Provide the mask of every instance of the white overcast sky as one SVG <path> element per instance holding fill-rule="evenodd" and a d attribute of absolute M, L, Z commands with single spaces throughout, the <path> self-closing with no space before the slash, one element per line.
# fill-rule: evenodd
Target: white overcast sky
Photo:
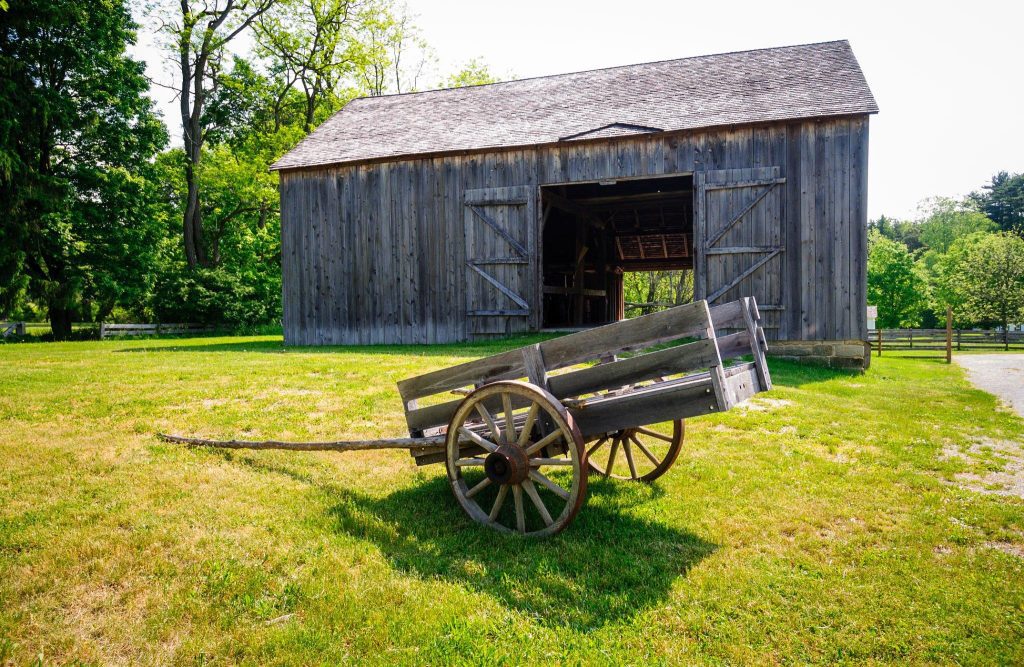
<path fill-rule="evenodd" d="M 439 59 L 439 72 L 453 71 L 472 57 L 482 57 L 497 74 L 519 78 L 738 50 L 843 39 L 849 39 L 882 111 L 871 120 L 869 215 L 913 216 L 920 200 L 934 195 L 959 196 L 978 188 L 999 170 L 1024 173 L 1024 3 L 1014 0 L 999 2 L 916 2 L 861 0 L 857 2 L 733 1 L 723 2 L 515 0 L 511 2 L 423 0 L 408 0 L 409 8 Z M 142 36 L 138 53 L 149 62 L 151 74 L 166 81 L 163 64 L 148 35 Z M 173 136 L 181 136 L 175 106 L 166 91 L 153 91 Z"/>

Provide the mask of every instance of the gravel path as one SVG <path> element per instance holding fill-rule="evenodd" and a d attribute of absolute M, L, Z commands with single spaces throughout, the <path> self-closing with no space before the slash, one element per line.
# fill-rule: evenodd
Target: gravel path
<path fill-rule="evenodd" d="M 1001 398 L 1024 418 L 1024 354 L 989 354 L 973 355 L 954 355 L 956 362 L 967 369 L 969 378 L 977 387 Z"/>

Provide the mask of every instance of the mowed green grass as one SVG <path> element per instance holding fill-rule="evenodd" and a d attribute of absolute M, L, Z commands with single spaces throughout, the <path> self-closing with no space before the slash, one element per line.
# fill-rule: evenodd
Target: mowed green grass
<path fill-rule="evenodd" d="M 772 361 L 775 390 L 757 397 L 753 407 L 687 422 L 685 449 L 672 471 L 651 486 L 592 479 L 587 505 L 566 533 L 542 542 L 500 535 L 468 521 L 457 507 L 440 467 L 417 468 L 405 452 L 315 453 L 225 451 L 166 445 L 153 436 L 158 430 L 218 437 L 325 439 L 404 435 L 396 380 L 522 344 L 528 339 L 461 347 L 284 349 L 278 337 L 0 345 L 0 662 L 225 664 L 678 663 L 905 662 L 1023 663 L 1024 655 L 1024 559 L 1012 553 L 1024 543 L 1024 500 L 966 490 L 956 483 L 957 473 L 985 474 L 1014 464 L 987 446 L 980 457 L 949 456 L 987 441 L 1024 441 L 1024 422 L 969 385 L 956 365 L 883 356 L 863 376 Z"/>

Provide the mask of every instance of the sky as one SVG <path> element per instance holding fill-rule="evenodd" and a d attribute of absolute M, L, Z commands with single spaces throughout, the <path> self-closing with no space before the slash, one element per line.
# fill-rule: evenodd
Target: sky
<path fill-rule="evenodd" d="M 869 216 L 916 217 L 920 201 L 933 196 L 960 197 L 983 186 L 997 171 L 1024 172 L 1024 41 L 1024 3 L 1009 0 L 1002 2 L 911 2 L 898 0 L 846 2 L 760 1 L 736 0 L 723 2 L 516 0 L 512 2 L 407 0 L 425 39 L 438 55 L 438 73 L 454 72 L 470 59 L 478 56 L 503 78 L 520 78 L 732 51 L 843 39 L 849 39 L 881 110 L 871 121 L 869 159 Z M 150 35 L 142 34 L 136 55 L 146 59 L 151 76 L 167 82 L 166 66 Z M 152 91 L 174 136 L 181 136 L 172 94 L 158 88 Z"/>

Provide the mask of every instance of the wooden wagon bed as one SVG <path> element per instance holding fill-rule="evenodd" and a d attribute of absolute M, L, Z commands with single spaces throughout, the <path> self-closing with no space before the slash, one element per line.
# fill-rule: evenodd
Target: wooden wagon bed
<path fill-rule="evenodd" d="M 724 411 L 751 396 L 772 387 L 765 356 L 767 348 L 755 300 L 747 298 L 710 308 L 702 301 L 573 334 L 404 380 L 398 383 L 411 437 L 443 434 L 462 399 L 451 399 L 451 392 L 464 393 L 491 382 L 522 379 L 544 389 L 566 405 L 584 436 L 613 430 Z M 440 447 L 414 451 L 419 464 L 438 462 Z M 618 355 L 638 352 L 689 338 L 698 340 L 619 359 Z M 441 396 L 449 399 L 421 407 L 421 400 Z M 753 357 L 751 362 L 726 365 L 743 355 Z M 599 360 L 606 363 L 582 366 Z"/>

